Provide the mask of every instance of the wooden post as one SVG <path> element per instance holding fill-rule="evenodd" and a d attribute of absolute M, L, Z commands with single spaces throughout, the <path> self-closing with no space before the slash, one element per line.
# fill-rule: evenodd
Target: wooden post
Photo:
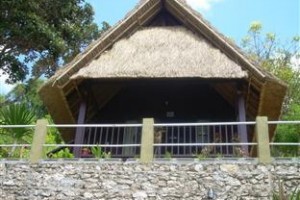
<path fill-rule="evenodd" d="M 260 163 L 266 164 L 271 163 L 272 159 L 271 158 L 271 154 L 269 140 L 269 136 L 268 121 L 267 117 L 258 116 L 256 119 L 256 123 L 255 132 L 257 140 L 258 146 L 257 144 L 258 155 L 258 159 Z"/>
<path fill-rule="evenodd" d="M 238 92 L 238 99 L 237 103 L 238 107 L 238 121 L 241 122 L 246 122 L 246 117 L 245 102 L 243 94 L 240 92 Z M 243 143 L 248 143 L 247 128 L 245 124 L 240 124 L 242 125 L 238 125 L 238 132 L 240 137 L 240 141 Z M 243 146 L 242 147 L 243 151 L 247 153 L 248 155 L 248 147 L 249 146 L 245 145 Z"/>
<path fill-rule="evenodd" d="M 142 163 L 149 163 L 153 161 L 154 154 L 153 156 L 154 150 L 153 144 L 154 142 L 154 119 L 152 118 L 145 118 L 144 120 L 143 118 L 142 136 L 141 150 L 141 154 L 140 158 Z"/>
<path fill-rule="evenodd" d="M 83 144 L 84 140 L 85 127 L 77 127 L 76 129 L 76 133 L 75 137 L 74 144 Z M 78 117 L 77 124 L 84 124 L 85 120 L 86 112 L 86 103 L 84 102 L 83 101 L 80 105 L 79 113 Z M 75 157 L 75 158 L 79 158 L 81 154 L 81 147 L 75 147 L 73 152 Z"/>
<path fill-rule="evenodd" d="M 29 159 L 30 163 L 37 163 L 41 158 L 42 160 L 43 150 L 43 144 L 45 143 L 47 131 L 47 127 L 48 121 L 45 119 L 41 119 L 37 121 L 34 134 L 33 140 L 30 153 L 30 157 Z"/>

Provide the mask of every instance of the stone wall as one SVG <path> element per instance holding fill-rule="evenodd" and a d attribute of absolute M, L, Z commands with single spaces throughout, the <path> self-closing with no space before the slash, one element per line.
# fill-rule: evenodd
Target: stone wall
<path fill-rule="evenodd" d="M 192 162 L 188 163 L 178 162 L 167 162 L 161 163 L 143 164 L 131 162 L 118 162 L 114 163 L 104 162 L 53 162 L 31 165 L 27 163 L 18 163 L 0 162 L 0 199 L 10 200 L 15 199 L 23 200 L 60 199 L 73 200 L 88 199 L 207 199 L 207 194 L 209 189 L 213 189 L 217 199 L 270 199 L 269 196 L 274 188 L 278 188 L 277 183 L 279 179 L 285 180 L 285 190 L 292 191 L 295 187 L 300 185 L 299 159 L 291 163 L 278 163 L 270 165 L 262 165 L 252 162 Z"/>

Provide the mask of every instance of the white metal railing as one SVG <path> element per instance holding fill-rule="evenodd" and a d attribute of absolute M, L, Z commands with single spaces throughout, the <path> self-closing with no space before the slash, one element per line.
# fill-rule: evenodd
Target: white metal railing
<path fill-rule="evenodd" d="M 32 145 L 31 142 L 33 141 L 25 141 L 30 143 L 26 143 L 25 144 L 23 140 L 21 144 L 20 143 L 16 143 L 15 139 L 17 138 L 13 137 L 9 139 L 8 139 L 11 143 L 0 144 L 0 159 L 5 158 L 22 159 L 26 159 L 29 157 L 29 153 Z M 32 129 L 32 130 L 37 126 L 34 124 L 32 125 L 0 125 L 0 130 L 2 129 L 1 133 L 0 131 L 0 136 L 2 140 L 4 137 L 2 136 L 6 136 L 9 138 L 9 136 L 5 134 L 6 135 L 1 135 L 2 134 L 3 134 L 5 129 L 9 129 L 11 130 L 23 128 L 21 129 Z"/>
<path fill-rule="evenodd" d="M 0 128 L 33 128 L 37 125 L 0 125 Z"/>
<path fill-rule="evenodd" d="M 300 121 L 268 121 L 268 124 L 273 124 L 277 125 L 282 124 L 300 124 Z"/>
<path fill-rule="evenodd" d="M 246 122 L 220 122 L 194 123 L 155 123 L 154 125 L 155 127 L 162 126 L 172 126 L 176 124 L 176 126 L 199 126 L 208 125 L 206 126 L 215 125 L 254 125 L 257 123 L 254 121 L 248 121 Z M 142 127 L 142 124 L 48 124 L 47 127 L 64 128 L 89 127 Z M 35 125 L 0 125 L 0 128 L 33 128 L 37 125 L 33 124 Z M 268 121 L 268 124 L 300 124 L 300 121 Z"/>
<path fill-rule="evenodd" d="M 140 144 L 107 144 L 109 145 L 105 144 L 45 144 L 42 146 L 47 147 L 139 147 L 142 145 Z"/>
<path fill-rule="evenodd" d="M 300 143 L 288 143 L 282 142 L 278 143 L 280 142 L 276 143 L 272 142 L 273 143 L 269 143 L 270 145 L 277 146 L 283 146 L 281 145 L 288 146 L 300 146 Z"/>
<path fill-rule="evenodd" d="M 93 153 L 90 149 L 94 147 L 101 148 L 101 151 L 108 153 L 113 157 L 127 157 L 125 158 L 134 157 L 140 154 L 141 140 L 141 132 L 142 124 L 62 124 L 58 125 L 52 124 L 46 126 L 49 128 L 84 128 L 83 135 L 84 133 L 83 140 L 84 141 L 78 142 L 82 144 L 62 144 L 58 145 L 54 144 L 44 144 L 43 147 L 52 147 L 61 148 L 61 147 L 74 149 L 79 148 L 80 157 L 94 157 Z M 83 149 L 89 152 L 82 155 L 81 153 Z"/>
<path fill-rule="evenodd" d="M 154 137 L 154 151 L 155 157 L 163 157 L 169 154 L 176 157 L 188 157 L 201 155 L 202 156 L 213 157 L 218 155 L 227 156 L 245 156 L 249 154 L 248 147 L 251 146 L 257 145 L 257 143 L 242 142 L 239 137 L 238 132 L 238 126 L 253 126 L 252 130 L 247 131 L 253 133 L 256 122 L 201 122 L 197 123 L 154 123 L 155 130 Z"/>
<path fill-rule="evenodd" d="M 198 154 L 204 154 L 208 156 L 215 156 L 219 154 L 226 156 L 234 156 L 234 150 L 240 151 L 240 156 L 247 156 L 250 150 L 246 153 L 242 150 L 245 146 L 249 147 L 258 145 L 258 142 L 246 142 L 238 141 L 234 139 L 238 126 L 247 126 L 247 132 L 254 134 L 255 121 L 246 122 L 210 122 L 188 123 L 157 123 L 153 124 L 154 128 L 154 135 L 160 129 L 165 131 L 161 136 L 161 142 L 154 141 L 154 157 L 163 157 L 166 153 L 170 153 L 173 157 L 190 156 L 194 156 Z M 143 124 L 48 124 L 47 128 L 85 128 L 84 136 L 85 135 L 83 143 L 79 144 L 43 144 L 42 146 L 47 149 L 64 148 L 68 148 L 72 150 L 74 148 L 86 148 L 99 147 L 106 152 L 111 152 L 113 156 L 120 157 L 134 157 L 139 155 L 142 147 L 141 136 Z M 31 144 L 0 144 L 0 150 L 4 148 L 25 148 L 30 149 Z M 299 125 L 300 121 L 268 121 L 267 125 Z M 269 142 L 270 147 L 287 146 L 294 146 L 300 148 L 300 143 L 296 143 L 286 142 L 282 143 L 276 142 Z M 37 125 L 0 125 L 0 129 L 29 128 L 35 128 Z"/>
<path fill-rule="evenodd" d="M 31 147 L 31 144 L 0 144 L 0 147 Z"/>
<path fill-rule="evenodd" d="M 272 157 L 280 157 L 285 156 L 283 157 L 291 156 L 295 156 L 299 157 L 300 155 L 300 121 L 268 121 L 268 125 L 276 125 L 277 127 L 277 128 L 282 125 L 288 126 L 295 125 L 299 125 L 298 134 L 299 134 L 298 138 L 299 137 L 298 143 L 294 142 L 271 142 L 269 143 L 271 150 Z M 279 149 L 277 148 L 284 148 L 286 149 L 282 150 L 287 152 L 283 152 Z M 290 149 L 287 149 L 288 148 Z M 292 148 L 294 149 L 291 149 Z"/>
<path fill-rule="evenodd" d="M 257 143 L 178 143 L 174 144 L 170 143 L 162 143 L 158 144 L 154 144 L 153 146 L 236 146 L 253 145 L 257 145 Z"/>
<path fill-rule="evenodd" d="M 257 123 L 254 121 L 249 121 L 245 122 L 207 122 L 191 123 L 156 123 L 155 122 L 154 127 L 159 127 L 163 126 L 168 127 L 176 125 L 177 126 L 208 126 L 225 125 L 254 125 Z"/>
<path fill-rule="evenodd" d="M 102 128 L 107 127 L 142 127 L 142 124 L 50 124 L 48 125 L 47 126 L 47 127 L 58 128 L 71 128 L 84 127 L 88 128 L 89 127 L 101 127 L 99 128 L 104 127 Z M 0 127 L 1 129 L 1 125 Z"/>

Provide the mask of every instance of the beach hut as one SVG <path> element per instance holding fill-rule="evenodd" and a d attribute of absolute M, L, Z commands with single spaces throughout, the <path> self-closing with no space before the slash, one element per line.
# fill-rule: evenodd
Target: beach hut
<path fill-rule="evenodd" d="M 186 4 L 185 0 L 143 0 L 121 20 L 70 62 L 49 79 L 39 92 L 55 123 L 60 124 L 92 124 L 141 123 L 143 118 L 154 118 L 155 122 L 163 123 L 246 121 L 255 120 L 256 116 L 266 116 L 271 120 L 278 120 L 287 87 L 282 81 L 273 76 L 247 57 L 237 46 L 213 27 L 196 11 Z M 77 142 L 98 143 L 99 139 L 92 140 L 76 137 L 76 129 L 64 129 L 60 129 L 66 142 L 73 141 Z M 253 130 L 248 130 L 246 126 L 240 125 L 237 130 L 230 130 L 238 135 L 240 142 L 250 142 L 255 140 Z M 185 138 L 172 136 L 168 141 L 178 141 Z M 275 127 L 270 127 L 270 137 L 272 138 Z M 112 137 L 111 141 L 117 140 L 108 132 L 105 137 Z M 124 142 L 131 139 L 123 138 Z M 214 132 L 220 132 L 221 128 Z M 132 131 L 129 135 L 135 135 Z M 196 130 L 192 134 L 198 134 Z"/>

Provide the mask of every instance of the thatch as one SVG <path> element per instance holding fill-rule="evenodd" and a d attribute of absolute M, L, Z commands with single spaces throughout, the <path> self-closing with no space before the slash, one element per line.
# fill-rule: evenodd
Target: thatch
<path fill-rule="evenodd" d="M 189 77 L 212 78 L 246 78 L 247 74 L 241 67 L 227 57 L 224 53 L 190 31 L 183 27 L 153 27 L 146 28 L 136 32 L 128 38 L 123 39 L 114 44 L 112 49 L 102 54 L 98 59 L 94 59 L 91 63 L 72 76 L 72 79 L 81 78 L 117 78 L 121 77 L 125 78 L 164 77 Z"/>
<path fill-rule="evenodd" d="M 287 87 L 283 82 L 264 70 L 256 63 L 252 61 L 234 44 L 208 23 L 201 15 L 186 4 L 185 0 L 142 0 L 127 16 L 90 45 L 84 52 L 80 54 L 52 77 L 38 92 L 56 123 L 75 123 L 78 112 L 78 105 L 82 96 L 79 88 L 84 81 L 70 78 L 100 77 L 120 79 L 124 77 L 132 78 L 139 77 L 197 77 L 206 78 L 211 77 L 244 78 L 248 85 L 245 90 L 246 110 L 254 117 L 258 115 L 265 115 L 274 120 L 279 118 L 281 107 Z M 162 24 L 165 28 L 145 28 L 152 26 L 152 22 L 162 13 L 167 13 L 180 23 L 176 24 L 186 28 L 167 28 Z M 237 88 L 227 88 L 220 84 L 214 87 L 225 98 L 234 103 L 234 96 Z M 161 43 L 166 44 L 162 37 L 176 47 L 170 50 L 170 46 L 157 46 Z M 160 34 L 160 37 L 155 37 L 153 32 L 157 32 L 170 31 L 170 34 Z M 70 100 L 73 94 L 79 95 L 77 100 Z M 172 40 L 174 34 L 183 38 Z M 205 52 L 209 50 L 212 54 Z M 125 49 L 132 49 L 126 52 Z"/>

